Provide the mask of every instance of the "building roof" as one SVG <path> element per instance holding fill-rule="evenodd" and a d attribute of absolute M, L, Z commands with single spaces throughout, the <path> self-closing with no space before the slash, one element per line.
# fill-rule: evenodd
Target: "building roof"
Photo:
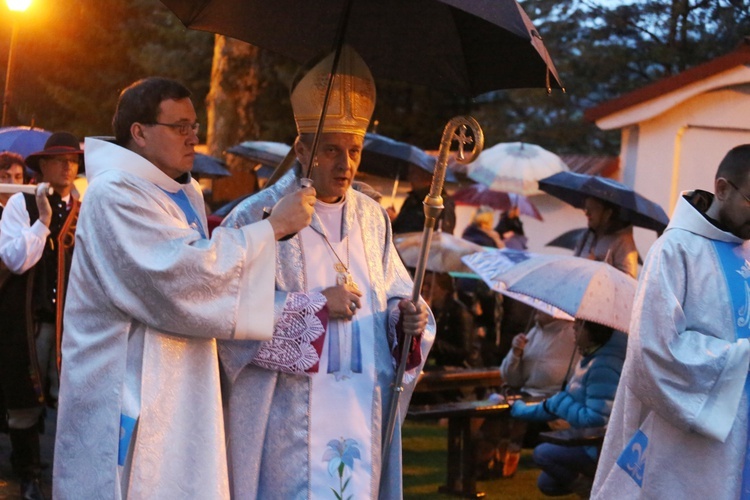
<path fill-rule="evenodd" d="M 750 64 L 750 37 L 745 37 L 736 50 L 723 56 L 718 57 L 707 62 L 684 71 L 676 75 L 662 79 L 639 89 L 629 92 L 611 100 L 606 101 L 595 107 L 587 109 L 584 114 L 585 119 L 592 122 L 663 95 L 722 72 L 738 66 Z"/>
<path fill-rule="evenodd" d="M 615 156 L 610 156 L 570 155 L 563 154 L 559 156 L 566 164 L 572 172 L 591 175 L 598 175 L 604 177 L 609 177 L 617 173 L 619 166 L 619 158 Z"/>

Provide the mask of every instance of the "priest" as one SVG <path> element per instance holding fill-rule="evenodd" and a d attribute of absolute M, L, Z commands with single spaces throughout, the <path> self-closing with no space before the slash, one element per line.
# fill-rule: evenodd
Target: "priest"
<path fill-rule="evenodd" d="M 748 313 L 750 305 L 750 255 L 747 242 L 750 236 L 750 144 L 731 149 L 720 164 L 715 177 L 713 194 L 699 190 L 683 193 L 667 228 L 648 253 L 635 299 L 626 359 L 598 466 L 592 497 L 600 499 L 666 498 L 695 498 L 734 499 L 750 497 L 750 458 L 748 443 L 748 369 L 750 365 L 750 325 Z"/>
<path fill-rule="evenodd" d="M 273 330 L 275 239 L 308 225 L 315 201 L 313 188 L 302 190 L 280 200 L 269 220 L 232 229 L 220 228 L 208 240 L 205 211 L 198 183 L 190 177 L 199 127 L 189 91 L 180 83 L 164 78 L 149 78 L 136 82 L 121 93 L 113 121 L 115 142 L 86 138 L 85 161 L 90 184 L 81 210 L 65 315 L 65 331 L 53 482 L 54 498 L 179 498 L 224 499 L 229 497 L 225 442 L 215 338 L 269 340 Z"/>
<path fill-rule="evenodd" d="M 224 223 L 236 227 L 261 219 L 264 206 L 271 206 L 284 194 L 296 191 L 307 166 L 313 164 L 311 177 L 318 196 L 312 223 L 290 240 L 277 243 L 276 308 L 296 302 L 301 312 L 311 304 L 325 304 L 323 321 L 301 319 L 294 322 L 277 322 L 271 342 L 220 343 L 220 355 L 232 386 L 229 395 L 229 443 L 233 497 L 240 498 L 400 498 L 402 494 L 400 424 L 396 429 L 389 455 L 383 464 L 381 456 L 397 357 L 402 348 L 410 348 L 406 388 L 400 399 L 401 422 L 418 374 L 434 338 L 434 322 L 423 303 L 415 305 L 410 300 L 412 283 L 394 248 L 388 214 L 376 201 L 350 188 L 360 162 L 363 141 L 375 103 L 375 85 L 368 68 L 353 48 L 343 47 L 316 155 L 311 151 L 332 59 L 332 54 L 308 71 L 292 89 L 291 100 L 298 132 L 294 147 L 298 163 L 273 186 L 240 204 Z"/>

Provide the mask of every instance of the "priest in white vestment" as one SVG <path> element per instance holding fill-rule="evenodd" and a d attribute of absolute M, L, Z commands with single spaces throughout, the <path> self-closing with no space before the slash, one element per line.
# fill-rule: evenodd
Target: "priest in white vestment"
<path fill-rule="evenodd" d="M 150 78 L 136 82 L 121 93 L 113 124 L 117 143 L 87 138 L 85 161 L 90 183 L 77 226 L 76 246 L 66 304 L 53 483 L 55 499 L 185 498 L 229 499 L 224 428 L 215 339 L 271 339 L 273 324 L 275 239 L 308 224 L 315 201 L 311 187 L 281 201 L 271 219 L 237 229 L 219 229 L 207 240 L 205 209 L 197 182 L 190 177 L 198 126 L 189 91 L 175 80 Z"/>
<path fill-rule="evenodd" d="M 307 304 L 322 303 L 328 318 L 301 314 L 299 322 L 278 321 L 272 342 L 220 342 L 220 355 L 231 384 L 229 403 L 230 480 L 234 498 L 292 499 L 323 498 L 379 498 L 396 499 L 402 496 L 400 427 L 415 382 L 434 337 L 434 322 L 423 302 L 418 309 L 410 301 L 412 282 L 394 248 L 388 214 L 375 200 L 350 188 L 359 163 L 365 134 L 374 105 L 374 82 L 365 64 L 351 48 L 343 48 L 316 157 L 311 159 L 312 137 L 321 113 L 323 92 L 332 57 L 326 58 L 306 74 L 292 91 L 291 99 L 299 135 L 294 147 L 299 162 L 273 186 L 246 200 L 231 213 L 224 224 L 237 227 L 261 218 L 263 206 L 272 206 L 277 198 L 298 188 L 302 165 L 315 164 L 311 177 L 318 197 L 312 224 L 289 240 L 277 243 L 277 307 L 299 302 L 301 312 Z M 411 339 L 406 389 L 400 398 L 399 415 L 389 455 L 381 464 L 382 448 L 398 351 L 406 338 Z"/>
<path fill-rule="evenodd" d="M 732 149 L 721 162 L 715 178 L 715 195 L 702 191 L 683 193 L 665 232 L 650 249 L 641 274 L 632 318 L 626 359 L 597 470 L 592 497 L 603 500 L 645 498 L 653 499 L 684 498 L 738 499 L 750 498 L 748 466 L 748 369 L 750 365 L 750 261 L 750 144 Z"/>

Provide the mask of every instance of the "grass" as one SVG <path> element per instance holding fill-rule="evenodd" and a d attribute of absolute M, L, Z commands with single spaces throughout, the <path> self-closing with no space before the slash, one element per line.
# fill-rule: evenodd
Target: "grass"
<path fill-rule="evenodd" d="M 407 420 L 403 432 L 404 500 L 418 500 L 460 498 L 455 496 L 437 493 L 438 487 L 444 484 L 446 469 L 447 437 L 447 428 L 434 423 L 414 422 Z M 531 458 L 531 449 L 524 448 L 518 470 L 513 478 L 477 482 L 477 490 L 486 492 L 486 499 L 536 500 L 549 498 L 540 493 L 535 485 L 539 472 Z M 576 494 L 558 498 L 562 499 L 577 499 Z"/>

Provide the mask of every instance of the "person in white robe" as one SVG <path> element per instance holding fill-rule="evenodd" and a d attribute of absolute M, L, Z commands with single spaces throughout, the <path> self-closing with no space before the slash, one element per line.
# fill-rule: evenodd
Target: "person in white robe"
<path fill-rule="evenodd" d="M 350 188 L 359 163 L 365 133 L 374 105 L 374 82 L 364 62 L 352 49 L 344 46 L 311 177 L 318 196 L 312 224 L 290 240 L 277 243 L 277 305 L 301 299 L 326 301 L 327 322 L 278 323 L 272 342 L 220 343 L 220 355 L 232 387 L 229 396 L 229 423 L 230 479 L 234 498 L 292 499 L 309 498 L 400 498 L 402 494 L 400 426 L 414 386 L 434 336 L 434 322 L 423 302 L 418 309 L 410 300 L 412 283 L 396 252 L 387 213 L 376 201 Z M 294 147 L 299 161 L 276 184 L 243 202 L 228 217 L 224 224 L 237 227 L 261 218 L 263 208 L 298 187 L 302 165 L 310 165 L 312 139 L 322 108 L 322 90 L 331 66 L 331 55 L 305 75 L 292 92 L 291 98 L 299 135 Z M 397 357 L 405 338 L 411 339 L 406 388 L 400 399 L 396 428 L 385 464 L 381 457 Z M 344 296 L 344 307 L 340 306 L 336 296 Z"/>
<path fill-rule="evenodd" d="M 654 243 L 647 256 L 635 300 L 626 358 L 591 496 L 600 499 L 667 498 L 700 498 L 727 499 L 750 498 L 748 487 L 748 401 L 747 384 L 750 353 L 748 312 L 750 308 L 750 250 L 746 241 L 750 238 L 750 144 L 733 148 L 720 163 L 714 183 L 715 195 L 702 191 L 683 193 L 665 233 Z"/>
<path fill-rule="evenodd" d="M 273 332 L 275 239 L 309 224 L 315 199 L 312 187 L 279 202 L 271 219 L 237 229 L 219 229 L 207 240 L 205 208 L 197 182 L 190 177 L 198 128 L 189 90 L 179 83 L 165 78 L 149 78 L 133 83 L 121 93 L 113 122 L 115 143 L 87 137 L 85 161 L 90 184 L 81 210 L 64 320 L 63 356 L 52 493 L 56 499 L 184 498 L 229 499 L 225 441 L 215 339 L 269 339 Z"/>

